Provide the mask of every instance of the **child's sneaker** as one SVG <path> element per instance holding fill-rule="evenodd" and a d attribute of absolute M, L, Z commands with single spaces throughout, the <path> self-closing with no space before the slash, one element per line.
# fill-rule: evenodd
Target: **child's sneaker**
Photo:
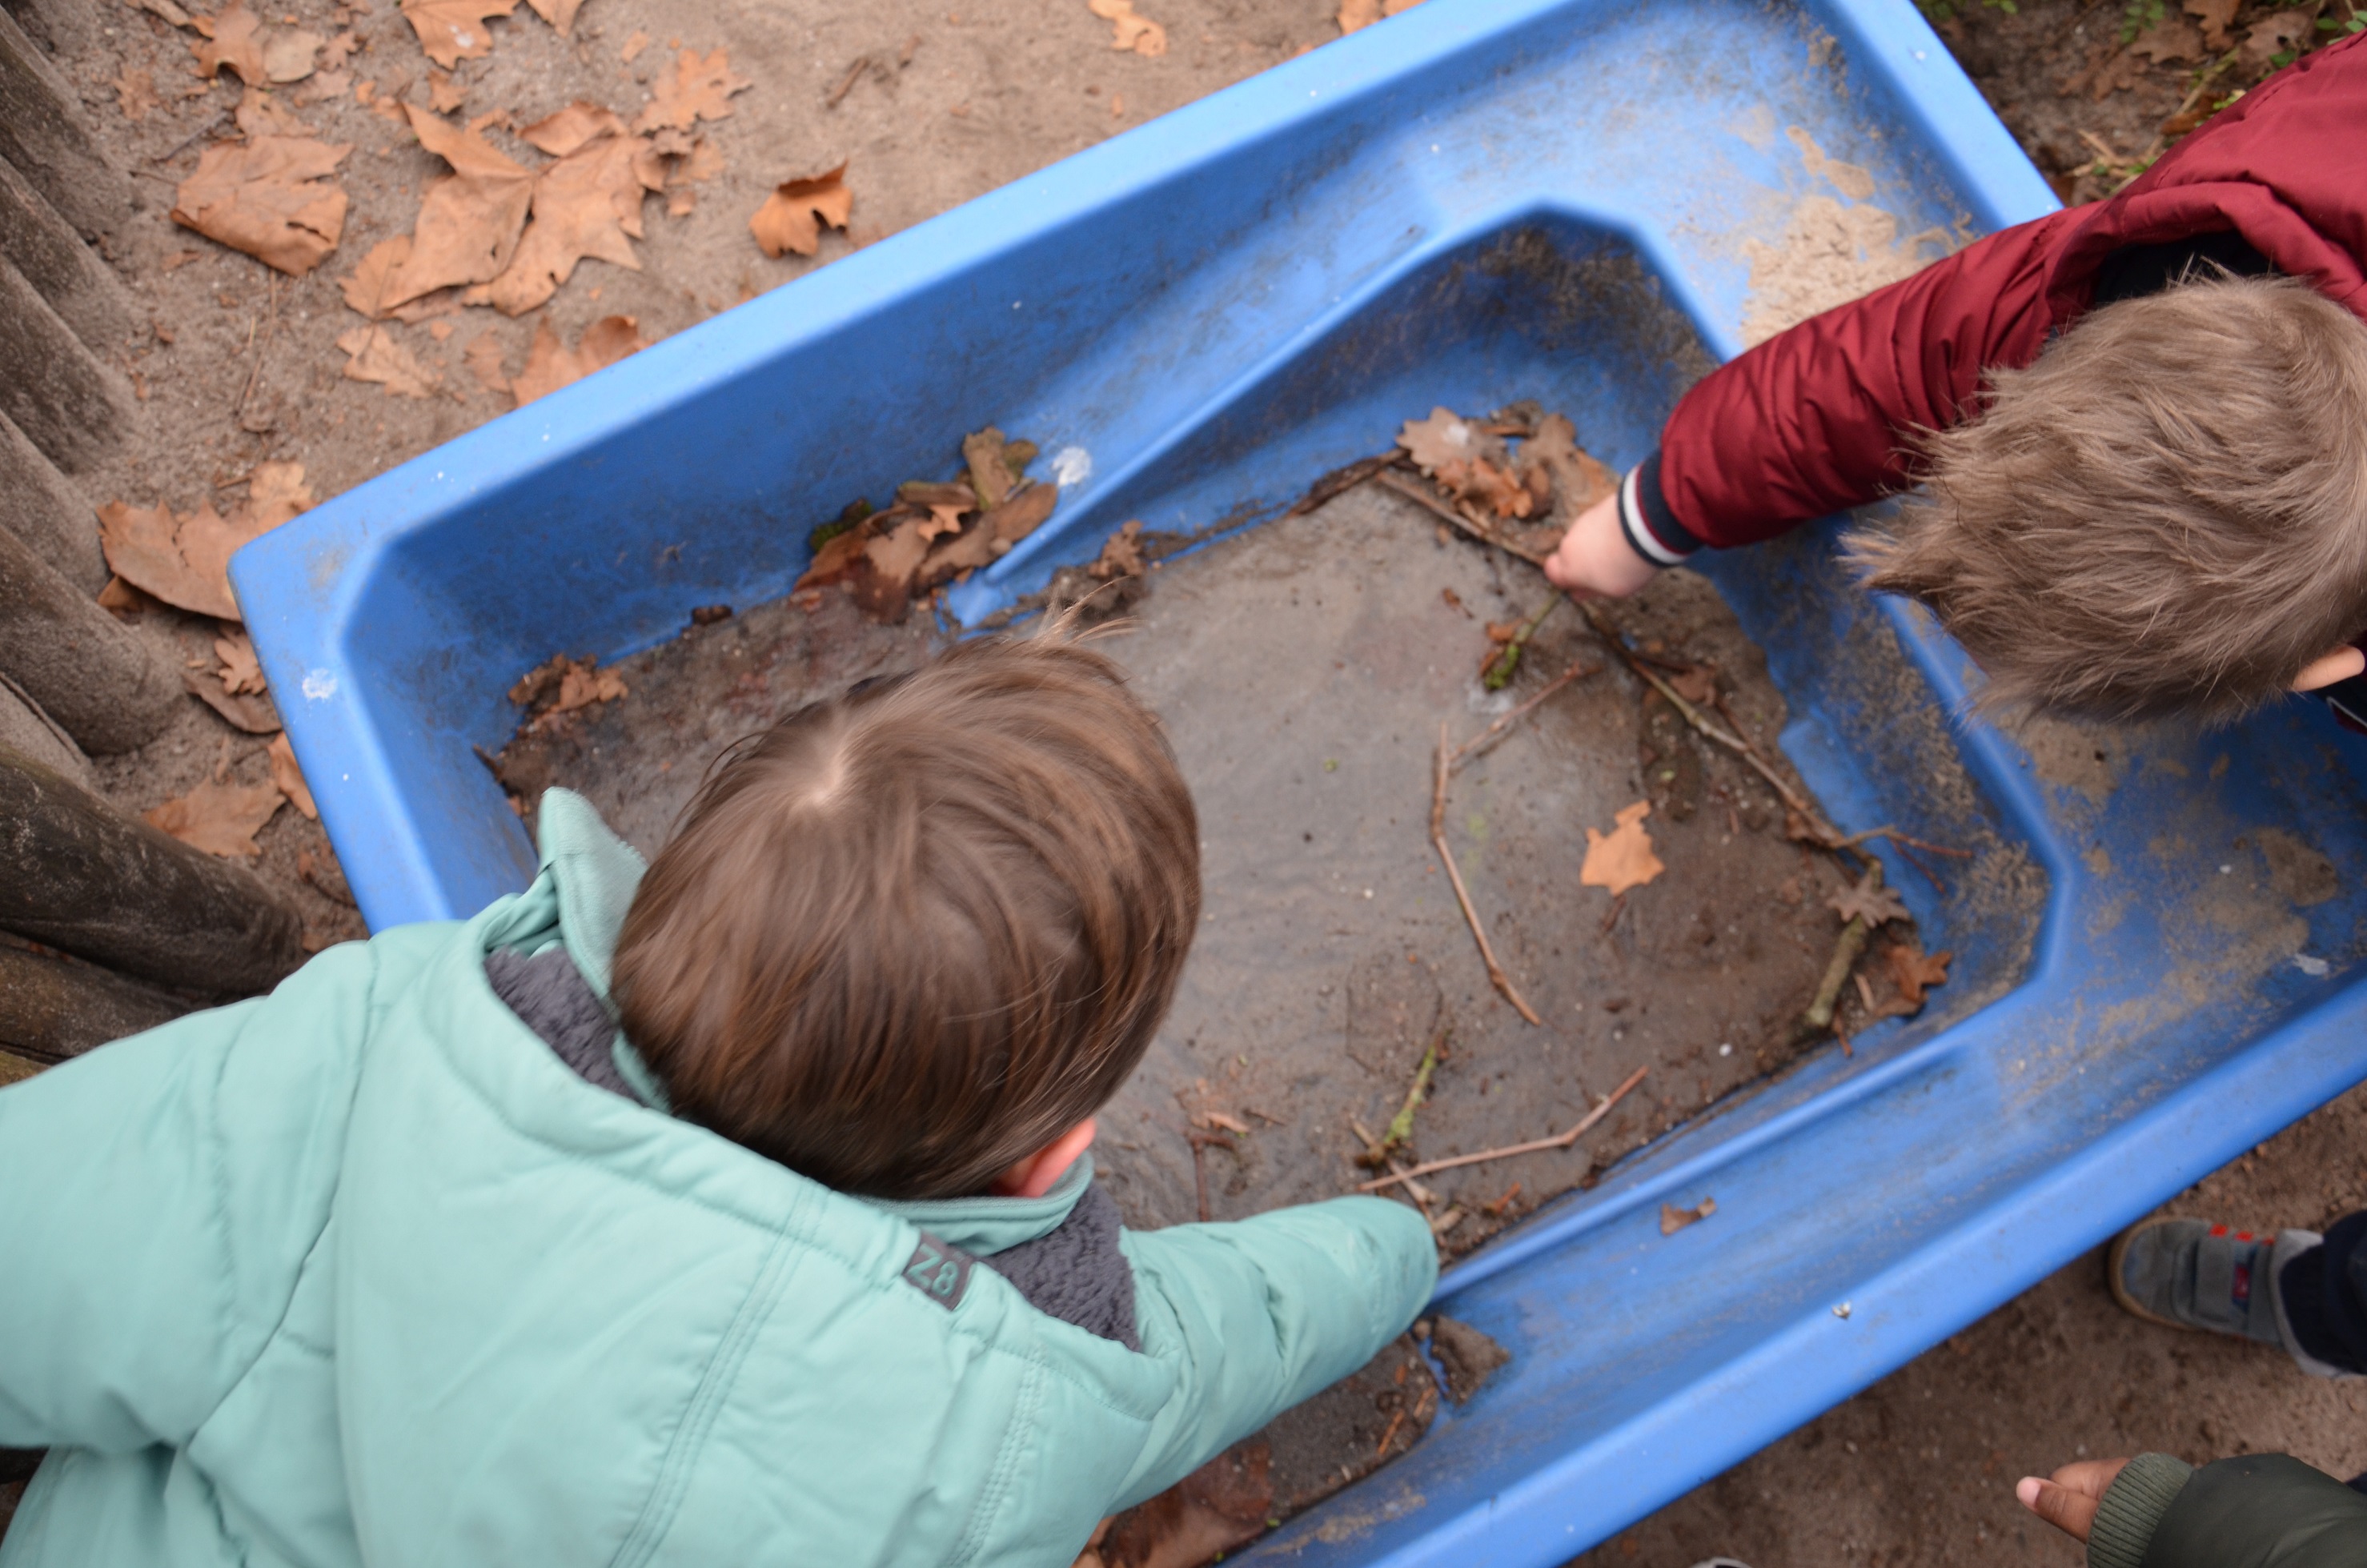
<path fill-rule="evenodd" d="M 2164 1325 L 2221 1333 L 2282 1348 L 2311 1375 L 2332 1377 L 2347 1375 L 2301 1348 L 2280 1295 L 2277 1280 L 2284 1266 L 2322 1242 L 2320 1234 L 2292 1228 L 2266 1235 L 2198 1219 L 2166 1219 L 2141 1224 L 2117 1236 L 2108 1256 L 2108 1283 L 2116 1301 L 2134 1315 Z"/>

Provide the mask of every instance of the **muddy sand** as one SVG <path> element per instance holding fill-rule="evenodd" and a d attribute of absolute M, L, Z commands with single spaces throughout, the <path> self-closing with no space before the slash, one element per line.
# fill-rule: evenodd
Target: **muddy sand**
<path fill-rule="evenodd" d="M 1097 1164 L 1130 1224 L 1150 1228 L 1332 1197 L 1375 1178 L 1368 1142 L 1400 1112 L 1426 1052 L 1440 1057 L 1397 1161 L 1410 1165 L 1566 1131 L 1640 1067 L 1642 1084 L 1573 1146 L 1468 1166 L 1424 1179 L 1421 1199 L 1446 1258 L 1463 1255 L 1628 1153 L 1830 1040 L 1803 1044 L 1794 1025 L 1828 966 L 1842 922 L 1827 902 L 1847 881 L 1833 859 L 1788 840 L 1783 802 L 1735 756 L 1704 743 L 1568 607 L 1546 619 L 1505 691 L 1483 689 L 1489 625 L 1533 615 L 1550 592 L 1528 565 L 1446 532 L 1412 502 L 1368 483 L 1309 513 L 1237 534 L 1158 564 L 1132 613 L 1097 634 L 1168 728 L 1202 817 L 1205 922 L 1168 1021 L 1104 1121 Z M 791 600 L 753 607 L 617 664 L 627 695 L 532 724 L 500 756 L 497 772 L 526 810 L 552 784 L 580 790 L 645 853 L 658 850 L 709 759 L 733 739 L 870 675 L 913 667 L 941 634 L 922 610 L 901 626 L 871 625 L 834 589 L 810 612 Z M 1788 716 L 1761 656 L 1705 578 L 1678 570 L 1610 613 L 1637 652 L 1699 682 L 1769 753 Z M 1459 745 L 1578 664 L 1588 669 L 1453 775 L 1444 819 L 1448 840 L 1509 979 L 1543 1021 L 1530 1023 L 1492 987 L 1428 835 L 1440 724 Z M 1285 1420 L 1229 1456 L 1237 1490 L 1252 1450 L 1274 1475 L 1349 1475 L 1371 1467 L 1370 1396 Z M 1619 898 L 1578 880 L 1591 829 L 1608 834 L 1619 811 L 1642 800 L 1662 875 Z M 1297 1481 L 1270 1493 L 1276 1518 L 1321 1495 Z M 1842 1025 L 1863 1014 L 1864 996 L 1850 990 Z M 1874 944 L 1908 939 L 1901 921 Z"/>

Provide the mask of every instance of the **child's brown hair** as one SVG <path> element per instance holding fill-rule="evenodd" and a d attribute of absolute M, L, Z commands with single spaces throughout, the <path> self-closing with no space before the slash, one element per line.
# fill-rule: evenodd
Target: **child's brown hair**
<path fill-rule="evenodd" d="M 1926 438 L 1927 496 L 1908 503 L 1895 532 L 1853 534 L 1847 547 L 1870 585 L 1924 600 L 1986 673 L 1982 703 L 2127 719 L 2181 712 L 2231 717 L 2285 690 L 2305 666 L 2367 629 L 2367 326 L 2299 280 L 2218 276 L 2102 308 L 2079 321 L 2025 369 L 1993 371 L 1979 417 Z"/>
<path fill-rule="evenodd" d="M 1138 1063 L 1168 1008 L 1199 917 L 1198 838 L 1193 801 L 1160 728 L 1104 657 L 1056 637 L 963 643 L 918 671 L 807 710 L 734 749 L 708 779 L 640 887 L 616 950 L 614 990 L 624 1029 L 681 1114 L 835 1189 L 889 1199 L 972 1194 L 1105 1104 Z"/>

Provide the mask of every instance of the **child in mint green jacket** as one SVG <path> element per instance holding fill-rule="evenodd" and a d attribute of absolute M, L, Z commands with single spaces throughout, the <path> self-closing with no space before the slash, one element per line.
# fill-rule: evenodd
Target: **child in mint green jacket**
<path fill-rule="evenodd" d="M 1427 1226 L 1401 1206 L 1354 1197 L 1229 1224 L 1127 1233 L 1091 1175 L 1092 1119 L 1133 1069 L 1165 1011 L 1199 916 L 1194 808 L 1157 726 L 1093 653 L 1041 639 L 963 646 L 917 674 L 810 711 L 727 757 L 650 869 L 563 790 L 542 798 L 540 875 L 466 923 L 409 926 L 323 953 L 268 997 L 177 1021 L 0 1092 L 0 1446 L 50 1449 L 0 1549 L 0 1568 L 38 1565 L 1002 1564 L 1067 1568 L 1102 1517 L 1157 1491 L 1378 1351 L 1424 1304 L 1436 1268 Z"/>

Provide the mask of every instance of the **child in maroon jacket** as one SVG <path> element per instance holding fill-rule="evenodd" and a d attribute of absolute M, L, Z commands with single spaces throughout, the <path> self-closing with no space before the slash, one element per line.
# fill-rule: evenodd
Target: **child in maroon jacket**
<path fill-rule="evenodd" d="M 2367 626 L 2367 35 L 2319 50 L 2239 99 L 2113 197 L 1999 231 L 1910 277 L 1762 342 L 1692 389 L 1667 422 L 1659 449 L 1570 528 L 1546 571 L 1571 592 L 1623 595 L 1702 547 L 1752 544 L 1814 518 L 1921 484 L 1895 527 L 1850 541 L 1870 584 L 1926 601 L 1987 674 L 1986 702 L 2112 716 L 2237 714 L 2286 689 L 2311 690 L 2361 672 L 2367 657 L 2349 645 Z"/>

